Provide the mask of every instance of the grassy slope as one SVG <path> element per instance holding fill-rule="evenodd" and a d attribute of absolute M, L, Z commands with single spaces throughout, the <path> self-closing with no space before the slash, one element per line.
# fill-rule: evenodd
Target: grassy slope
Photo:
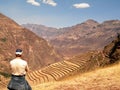
<path fill-rule="evenodd" d="M 82 74 L 79 74 L 75 76 L 67 78 L 61 81 L 51 82 L 42 84 L 35 86 L 31 87 L 34 89 L 32 90 L 120 90 L 120 64 L 115 65 L 104 68 L 100 69 L 86 73 Z"/>

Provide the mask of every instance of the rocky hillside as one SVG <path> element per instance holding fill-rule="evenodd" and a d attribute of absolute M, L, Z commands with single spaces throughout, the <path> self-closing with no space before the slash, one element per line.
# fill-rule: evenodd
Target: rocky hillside
<path fill-rule="evenodd" d="M 15 22 L 9 18 L 0 13 L 0 72 L 7 71 L 9 70 L 8 64 L 10 60 L 14 58 L 15 56 L 15 51 L 18 47 L 19 48 L 23 49 L 23 59 L 27 60 L 31 69 L 37 69 L 52 63 L 59 61 L 61 59 L 57 53 L 56 54 L 53 48 L 47 41 L 42 38 L 39 37 L 35 34 L 29 30 L 24 28 L 20 26 Z"/>
<path fill-rule="evenodd" d="M 52 39 L 58 35 L 59 33 L 58 34 L 58 29 L 50 27 L 47 27 L 43 25 L 31 24 L 23 24 L 22 26 L 29 29 L 30 30 L 35 33 L 39 36 L 42 37 L 47 40 L 48 39 Z"/>
<path fill-rule="evenodd" d="M 117 35 L 120 31 L 120 21 L 118 20 L 112 20 L 106 21 L 102 23 L 99 23 L 95 21 L 90 19 L 80 24 L 74 25 L 76 26 L 69 27 L 58 29 L 52 29 L 47 27 L 45 27 L 41 29 L 41 26 L 39 25 L 38 24 L 36 28 L 36 25 L 30 24 L 23 25 L 23 26 L 28 28 L 39 35 L 39 36 L 44 37 L 52 44 L 61 55 L 67 58 L 71 57 L 75 55 L 78 55 L 87 51 L 96 50 L 96 49 L 99 50 L 103 49 L 104 47 L 105 46 L 111 42 Z M 44 34 L 42 33 L 44 30 Z M 47 30 L 45 29 L 47 28 Z M 49 36 L 48 34 L 49 32 Z"/>
<path fill-rule="evenodd" d="M 120 34 L 118 32 L 117 38 L 110 43 L 109 45 L 105 46 L 104 50 L 103 51 L 106 57 L 108 57 L 110 59 L 110 63 L 114 63 L 120 61 Z"/>
<path fill-rule="evenodd" d="M 84 89 L 87 90 L 92 87 L 93 87 L 92 89 L 100 88 L 101 89 L 111 88 L 112 87 L 113 90 L 117 87 L 119 86 L 119 81 L 118 83 L 119 77 L 119 70 L 120 66 L 119 62 L 115 67 L 110 68 L 106 68 L 99 71 L 94 71 L 92 70 L 96 70 L 101 67 L 106 67 L 106 65 L 107 65 L 111 66 L 109 64 L 118 62 L 119 60 L 120 62 L 119 54 L 120 56 L 119 47 L 120 35 L 119 33 L 116 39 L 111 42 L 113 43 L 111 43 L 106 46 L 105 47 L 103 51 L 93 51 L 76 56 L 70 59 L 61 61 L 47 66 L 38 70 L 35 70 L 27 73 L 26 79 L 28 80 L 33 89 L 38 90 L 42 88 L 42 87 L 39 86 L 44 86 L 44 83 L 50 83 L 50 85 L 45 87 L 43 90 L 47 90 L 51 88 L 49 87 L 53 85 L 53 81 L 57 83 L 55 85 L 64 80 L 66 80 L 66 82 L 70 83 L 69 80 L 72 77 L 76 77 L 78 75 L 80 75 L 81 78 L 80 81 L 78 80 L 79 78 L 76 79 L 74 78 L 75 82 L 73 83 L 74 85 L 76 81 L 77 83 L 76 82 L 77 86 L 76 84 L 75 86 L 71 88 L 71 84 L 70 86 L 65 83 L 63 85 L 63 82 L 61 83 L 63 87 L 59 86 L 57 86 L 62 88 L 59 88 L 54 89 L 56 90 L 60 90 L 68 86 L 70 87 L 66 90 L 70 89 L 79 88 L 75 90 L 79 90 L 81 87 L 77 84 L 82 80 L 83 83 L 83 87 L 85 85 L 88 85 L 87 88 L 85 86 Z M 5 74 L 3 75 L 3 73 L 0 73 L 0 86 L 2 90 L 5 90 L 7 84 L 9 80 L 9 78 L 6 78 L 2 76 L 6 76 Z M 91 73 L 86 75 L 84 74 L 83 73 L 88 72 L 88 71 L 92 71 L 94 74 Z M 104 88 L 102 83 L 101 85 L 101 80 L 105 82 L 104 83 L 105 87 Z M 91 82 L 92 84 L 86 84 L 87 82 Z M 81 77 L 82 74 L 87 77 L 83 77 Z M 84 80 L 83 81 L 82 79 L 84 78 Z M 113 87 L 112 86 L 115 86 L 115 88 Z M 50 82 L 51 80 L 52 82 L 52 83 Z M 92 85 L 93 83 L 95 85 Z M 58 80 L 59 82 L 57 82 Z M 90 78 L 87 78 L 88 77 Z"/>

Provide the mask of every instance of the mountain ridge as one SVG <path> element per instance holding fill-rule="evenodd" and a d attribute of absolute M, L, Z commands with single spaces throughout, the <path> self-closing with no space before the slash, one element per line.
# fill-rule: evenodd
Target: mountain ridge
<path fill-rule="evenodd" d="M 15 22 L 11 19 L 4 15 L 0 13 L 0 72 L 9 72 L 9 61 L 15 58 L 15 51 L 18 47 L 19 48 L 23 49 L 23 59 L 27 60 L 31 70 L 37 69 L 45 66 L 52 63 L 59 61 L 61 58 L 55 51 L 53 47 L 44 39 L 40 37 L 39 37 L 35 34 L 29 30 L 25 28 L 22 27 Z M 47 54 L 47 58 L 46 56 Z"/>
<path fill-rule="evenodd" d="M 85 52 L 98 49 L 99 50 L 101 50 L 115 38 L 120 31 L 120 20 L 111 20 L 105 21 L 102 23 L 98 23 L 97 21 L 90 19 L 82 23 L 69 27 L 62 28 L 54 30 L 51 33 L 52 29 L 51 29 L 49 33 L 49 29 L 46 31 L 44 30 L 45 28 L 41 30 L 40 28 L 39 30 L 39 24 L 36 30 L 36 27 L 32 24 L 31 26 L 30 23 L 28 27 L 26 26 L 28 25 L 24 25 L 22 26 L 28 28 L 35 33 L 40 36 L 46 39 L 52 45 L 53 45 L 56 50 L 60 54 L 65 58 L 70 58 L 75 55 L 78 55 Z M 44 34 L 38 34 L 41 33 L 40 31 L 44 32 Z M 38 31 L 40 32 L 35 32 Z"/>

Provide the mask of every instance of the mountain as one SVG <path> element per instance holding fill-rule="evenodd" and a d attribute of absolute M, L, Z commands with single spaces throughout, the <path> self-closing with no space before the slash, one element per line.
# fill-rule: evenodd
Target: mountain
<path fill-rule="evenodd" d="M 37 25 L 37 27 L 33 24 L 25 24 L 22 26 L 28 28 L 32 31 L 38 35 L 44 38 L 48 41 L 53 45 L 57 52 L 65 58 L 70 58 L 76 55 L 78 55 L 84 53 L 88 51 L 95 50 L 101 50 L 115 38 L 120 31 L 120 21 L 118 20 L 114 20 L 104 21 L 103 23 L 99 23 L 91 19 L 88 20 L 84 22 L 71 27 L 62 28 L 58 29 L 52 28 L 52 29 L 44 26 L 45 27 L 41 29 L 41 25 Z M 41 33 L 44 31 L 44 34 Z M 45 29 L 47 28 L 47 30 Z M 48 34 L 49 32 L 49 36 Z"/>
<path fill-rule="evenodd" d="M 22 27 L 15 22 L 9 18 L 0 13 L 0 72 L 5 72 L 9 71 L 9 61 L 14 58 L 15 58 L 15 51 L 17 48 L 21 48 L 23 51 L 23 59 L 27 60 L 31 70 L 34 70 L 45 66 L 58 61 L 62 58 L 55 52 L 55 51 L 53 47 L 45 40 L 43 38 L 39 37 L 35 34 L 29 30 Z"/>
<path fill-rule="evenodd" d="M 92 51 L 79 55 L 67 60 L 63 60 L 56 63 L 54 63 L 40 69 L 32 71 L 27 73 L 26 78 L 32 87 L 33 89 L 38 90 L 40 89 L 47 90 L 51 88 L 52 90 L 66 89 L 67 86 L 67 89 L 76 89 L 74 88 L 78 89 L 76 90 L 83 89 L 87 90 L 91 88 L 94 89 L 98 88 L 101 89 L 107 89 L 112 88 L 113 90 L 115 89 L 119 89 L 119 74 L 120 62 L 119 64 L 120 58 L 120 34 L 117 34 L 117 37 L 109 44 L 105 46 L 103 51 Z M 2 90 L 6 90 L 6 86 L 9 80 L 9 78 L 6 78 L 6 77 L 5 73 L 0 73 L 0 86 Z M 87 85 L 86 87 L 79 87 L 82 85 L 85 86 L 85 85 L 87 82 L 91 82 L 92 83 L 91 85 Z M 52 84 L 55 85 L 54 87 L 48 87 Z M 103 88 L 103 84 L 101 84 L 101 80 L 102 81 L 104 82 L 104 86 Z M 68 84 L 71 82 L 72 86 Z M 113 63 L 115 64 L 113 65 L 109 65 Z M 45 87 L 41 86 L 44 85 Z M 78 85 L 80 83 L 81 85 Z M 103 69 L 98 69 L 101 68 Z M 95 84 L 94 86 L 92 85 Z M 77 79 L 76 77 L 77 75 Z M 82 83 L 81 81 L 82 79 Z M 54 84 L 53 82 L 54 80 Z M 51 82 L 52 80 L 52 83 Z"/>
<path fill-rule="evenodd" d="M 22 26 L 26 28 L 27 28 L 41 37 L 42 37 L 47 40 L 49 37 L 49 39 L 55 37 L 58 33 L 57 34 L 58 29 L 50 27 L 47 27 L 43 25 L 31 24 L 23 24 Z"/>

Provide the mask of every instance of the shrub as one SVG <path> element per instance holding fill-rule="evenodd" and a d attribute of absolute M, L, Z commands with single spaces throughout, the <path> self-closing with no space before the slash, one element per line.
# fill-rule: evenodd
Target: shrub
<path fill-rule="evenodd" d="M 3 72 L 0 72 L 0 76 L 1 75 L 5 77 L 8 78 L 12 75 L 11 74 Z"/>
<path fill-rule="evenodd" d="M 0 38 L 0 39 L 2 42 L 6 42 L 7 40 L 7 38 L 5 36 L 4 38 Z"/>

